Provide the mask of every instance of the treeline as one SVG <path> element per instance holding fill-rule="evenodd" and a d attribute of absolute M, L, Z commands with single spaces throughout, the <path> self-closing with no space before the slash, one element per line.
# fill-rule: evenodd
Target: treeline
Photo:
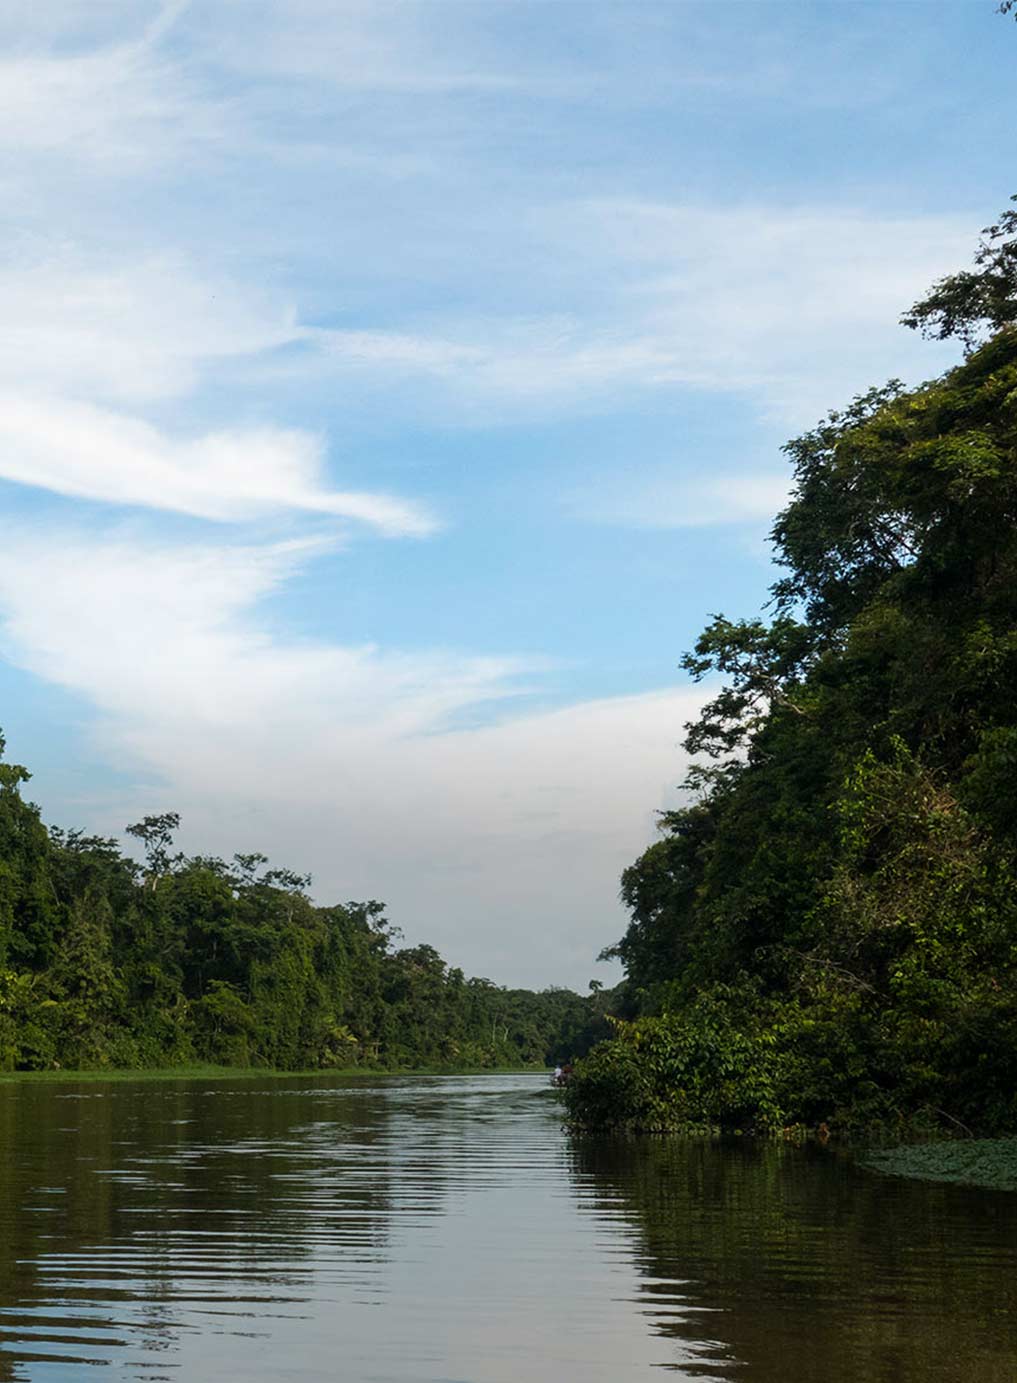
<path fill-rule="evenodd" d="M 147 1068 L 206 1063 L 298 1069 L 326 1067 L 500 1067 L 550 1063 L 588 1045 L 606 1030 L 597 999 L 554 988 L 539 993 L 501 988 L 486 979 L 468 979 L 428 945 L 400 947 L 379 903 L 314 906 L 306 894 L 309 879 L 272 867 L 262 854 L 238 855 L 232 860 L 185 856 L 173 849 L 176 815 L 153 816 L 127 829 L 145 846 L 144 866 L 124 854 L 116 840 L 45 828 L 37 809 L 20 795 L 29 773 L 18 765 L 0 762 L 0 1069 Z"/>
<path fill-rule="evenodd" d="M 942 280 L 903 320 L 928 335 L 963 341 L 964 363 L 911 392 L 894 383 L 874 390 L 785 448 L 794 468 L 794 491 L 771 534 L 784 572 L 773 588 L 769 619 L 734 622 L 715 616 L 683 666 L 719 687 L 688 731 L 686 747 L 697 756 L 691 804 L 662 818 L 662 836 L 623 876 L 631 923 L 615 950 L 627 971 L 629 1005 L 612 1038 L 580 1063 L 567 1097 L 573 1120 L 589 1127 L 780 1129 L 788 1125 L 904 1129 L 925 1125 L 992 1133 L 1017 1127 L 1017 474 L 1017 211 L 984 232 L 973 269 Z"/>

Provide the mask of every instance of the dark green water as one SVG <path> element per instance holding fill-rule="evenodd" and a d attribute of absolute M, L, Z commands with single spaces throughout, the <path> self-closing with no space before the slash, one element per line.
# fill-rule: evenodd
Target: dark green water
<path fill-rule="evenodd" d="M 144 1380 L 349 1380 L 353 1383 L 629 1383 L 659 1375 L 766 1383 L 935 1383 L 936 1379 L 1012 1383 L 1017 1379 L 1017 1196 L 873 1177 L 831 1151 L 748 1145 L 571 1143 L 540 1078 L 401 1078 L 371 1083 L 309 1078 L 269 1082 L 0 1086 L 0 1380 L 81 1380 L 107 1375 Z"/>

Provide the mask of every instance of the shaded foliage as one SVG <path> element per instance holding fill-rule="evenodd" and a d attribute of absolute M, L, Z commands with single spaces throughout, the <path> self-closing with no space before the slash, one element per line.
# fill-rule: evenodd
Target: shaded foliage
<path fill-rule="evenodd" d="M 639 1016 L 581 1064 L 567 1097 L 572 1118 L 590 1126 L 770 1128 L 795 1123 L 903 1127 L 923 1123 L 990 1132 L 1017 1127 L 1011 1072 L 1017 1059 L 1017 331 L 1017 210 L 986 231 L 974 274 L 944 281 L 914 311 L 916 325 L 961 336 L 970 350 L 962 366 L 911 392 L 894 383 L 872 391 L 785 448 L 794 470 L 793 496 L 772 530 L 782 574 L 769 621 L 715 618 L 683 665 L 697 678 L 717 675 L 723 683 L 688 730 L 687 749 L 706 758 L 692 776 L 693 804 L 662 816 L 662 836 L 622 877 L 631 925 L 612 952 L 623 961 Z M 967 328 L 991 331 L 977 347 Z"/>

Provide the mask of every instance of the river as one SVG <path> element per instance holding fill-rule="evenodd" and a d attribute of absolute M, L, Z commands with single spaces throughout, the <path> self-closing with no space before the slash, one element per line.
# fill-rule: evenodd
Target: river
<path fill-rule="evenodd" d="M 1017 1376 L 1017 1196 L 876 1177 L 833 1148 L 744 1143 L 576 1141 L 565 1135 L 543 1076 L 340 1078 L 325 1076 L 265 1080 L 8 1084 L 0 1086 L 0 1380 L 58 1383 L 101 1376 L 156 1381 L 343 1380 L 348 1383 L 631 1383 L 661 1376 L 763 1383 L 928 1383 L 943 1380 L 1012 1383 Z"/>

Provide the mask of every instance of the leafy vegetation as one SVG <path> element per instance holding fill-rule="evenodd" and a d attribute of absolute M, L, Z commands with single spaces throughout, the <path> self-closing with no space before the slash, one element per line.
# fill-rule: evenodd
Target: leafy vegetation
<path fill-rule="evenodd" d="M 925 1180 L 983 1187 L 989 1189 L 1017 1191 L 1017 1139 L 1011 1138 L 940 1141 L 901 1146 L 869 1153 L 862 1164 L 883 1174 Z"/>
<path fill-rule="evenodd" d="M 604 996 L 581 997 L 566 990 L 508 990 L 482 978 L 468 979 L 428 945 L 401 947 L 378 902 L 315 907 L 307 896 L 308 879 L 286 870 L 268 868 L 264 855 L 238 855 L 229 863 L 210 857 L 189 858 L 174 850 L 175 813 L 147 817 L 127 830 L 145 849 L 143 866 L 124 854 L 115 840 L 47 829 L 20 790 L 30 775 L 21 767 L 0 761 L 0 1070 L 190 1067 L 197 1063 L 294 1069 L 367 1066 L 448 1068 L 541 1065 L 587 1046 L 604 1031 Z"/>
<path fill-rule="evenodd" d="M 931 1127 L 992 1134 L 1017 1126 L 1017 670 L 1017 211 L 986 231 L 972 271 L 942 280 L 905 320 L 934 335 L 961 337 L 966 360 L 941 378 L 908 392 L 895 382 L 872 391 L 785 448 L 795 471 L 792 499 L 774 523 L 773 538 L 784 573 L 772 589 L 771 619 L 735 622 L 717 615 L 683 663 L 694 677 L 723 679 L 688 732 L 687 748 L 700 756 L 691 805 L 662 817 L 662 837 L 625 873 L 621 887 L 632 921 L 615 949 L 628 975 L 628 1006 L 611 1039 L 580 1063 L 565 1097 L 572 1121 L 589 1127 L 781 1129 L 789 1125 L 898 1130 Z"/>

